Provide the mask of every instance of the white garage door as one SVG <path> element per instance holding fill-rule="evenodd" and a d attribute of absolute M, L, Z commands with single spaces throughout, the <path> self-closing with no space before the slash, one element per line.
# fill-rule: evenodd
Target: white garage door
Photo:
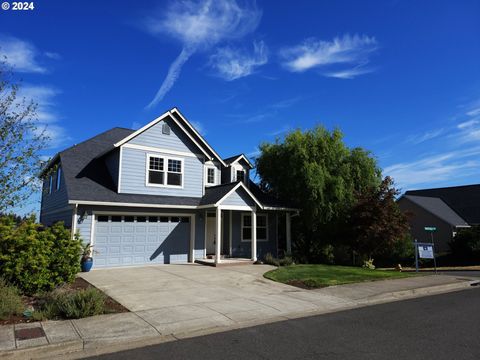
<path fill-rule="evenodd" d="M 164 264 L 183 262 L 187 262 L 190 242 L 190 216 L 164 216 L 96 215 L 94 242 L 94 267 L 101 268 L 159 263 Z"/>

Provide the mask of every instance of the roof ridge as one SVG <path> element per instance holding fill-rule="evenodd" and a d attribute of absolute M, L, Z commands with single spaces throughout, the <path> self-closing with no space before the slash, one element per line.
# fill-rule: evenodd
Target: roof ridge
<path fill-rule="evenodd" d="M 421 189 L 413 190 L 407 190 L 405 193 L 405 194 L 414 192 L 418 192 L 436 190 L 453 189 L 458 188 L 469 187 L 480 186 L 480 184 L 468 184 L 466 185 L 461 185 L 449 186 L 434 188 Z"/>

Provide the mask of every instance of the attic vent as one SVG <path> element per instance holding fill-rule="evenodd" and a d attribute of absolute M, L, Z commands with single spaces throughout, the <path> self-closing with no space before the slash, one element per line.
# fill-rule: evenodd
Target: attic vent
<path fill-rule="evenodd" d="M 168 124 L 164 123 L 162 126 L 162 134 L 169 135 L 171 130 Z"/>

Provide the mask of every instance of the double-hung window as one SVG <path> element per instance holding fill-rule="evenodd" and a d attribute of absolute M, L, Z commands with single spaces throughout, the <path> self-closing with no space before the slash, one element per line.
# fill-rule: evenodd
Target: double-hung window
<path fill-rule="evenodd" d="M 182 161 L 180 160 L 168 159 L 168 166 L 167 181 L 167 185 L 180 186 L 182 185 Z"/>
<path fill-rule="evenodd" d="M 245 177 L 245 172 L 242 170 L 237 170 L 236 173 L 236 181 L 244 181 Z"/>
<path fill-rule="evenodd" d="M 267 214 L 257 214 L 256 219 L 257 217 L 257 222 L 256 226 L 257 232 L 257 241 L 267 241 L 268 237 L 268 232 L 267 227 L 268 229 Z M 252 220 L 250 214 L 242 214 L 242 226 L 241 241 L 251 241 L 252 237 Z"/>
<path fill-rule="evenodd" d="M 208 167 L 207 170 L 207 184 L 210 185 L 214 185 L 216 183 L 215 180 L 215 168 L 213 167 Z"/>
<path fill-rule="evenodd" d="M 179 159 L 174 159 L 162 156 L 148 155 L 148 164 L 147 185 L 162 186 L 168 186 L 181 187 L 183 184 L 183 161 Z"/>
<path fill-rule="evenodd" d="M 156 184 L 163 185 L 165 176 L 164 171 L 164 159 L 160 157 L 150 156 L 149 157 L 148 180 L 149 185 L 150 184 Z"/>

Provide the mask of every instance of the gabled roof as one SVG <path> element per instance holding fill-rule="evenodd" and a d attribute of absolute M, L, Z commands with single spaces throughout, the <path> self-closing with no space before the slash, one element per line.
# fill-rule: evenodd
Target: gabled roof
<path fill-rule="evenodd" d="M 404 195 L 403 197 L 411 201 L 417 205 L 421 207 L 442 220 L 453 226 L 468 226 L 468 223 L 463 219 L 452 209 L 443 201 L 439 198 L 422 196 Z"/>
<path fill-rule="evenodd" d="M 167 111 L 149 123 L 115 143 L 113 147 L 119 147 L 135 137 L 139 135 L 153 126 L 169 117 L 190 139 L 203 153 L 207 158 L 211 160 L 215 157 L 222 165 L 226 166 L 222 159 L 196 130 L 186 118 L 181 114 L 177 108 L 170 109 L 172 110 Z"/>
<path fill-rule="evenodd" d="M 227 198 L 231 194 L 236 191 L 240 188 L 244 190 L 261 209 L 263 209 L 263 205 L 253 194 L 245 185 L 242 181 L 238 181 L 231 183 L 213 186 L 206 188 L 204 197 L 202 198 L 201 205 L 211 204 L 217 206 L 221 204 L 223 200 Z"/>
<path fill-rule="evenodd" d="M 231 165 L 234 163 L 238 162 L 238 161 L 243 159 L 248 165 L 250 168 L 254 168 L 253 164 L 249 161 L 247 157 L 242 153 L 242 154 L 237 155 L 224 159 L 224 161 L 227 165 Z"/>
<path fill-rule="evenodd" d="M 428 197 L 434 197 L 439 198 L 458 214 L 463 219 L 470 225 L 476 224 L 480 224 L 480 184 L 476 184 L 474 185 L 457 186 L 451 187 L 435 188 L 419 190 L 411 190 L 406 192 L 405 195 Z"/>

